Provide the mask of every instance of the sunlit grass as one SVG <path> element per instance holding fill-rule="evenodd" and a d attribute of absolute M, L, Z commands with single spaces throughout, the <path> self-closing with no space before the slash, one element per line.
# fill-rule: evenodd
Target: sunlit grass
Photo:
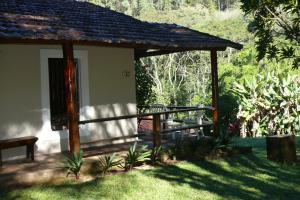
<path fill-rule="evenodd" d="M 59 185 L 41 185 L 29 188 L 10 191 L 1 190 L 0 194 L 0 199 L 36 199 L 40 200 L 47 199 L 82 199 L 86 200 L 93 199 L 152 200 L 161 199 L 177 199 L 181 200 L 186 199 L 252 199 L 299 199 L 300 195 L 300 168 L 299 164 L 292 165 L 278 164 L 267 160 L 266 156 L 264 139 L 255 139 L 239 141 L 240 144 L 251 144 L 254 148 L 254 154 L 243 155 L 227 159 L 211 161 L 205 161 L 182 162 L 172 166 L 155 168 L 150 170 L 138 170 L 124 174 L 108 176 L 99 180 L 83 183 L 78 183 L 69 181 Z M 298 137 L 298 147 L 300 146 Z"/>

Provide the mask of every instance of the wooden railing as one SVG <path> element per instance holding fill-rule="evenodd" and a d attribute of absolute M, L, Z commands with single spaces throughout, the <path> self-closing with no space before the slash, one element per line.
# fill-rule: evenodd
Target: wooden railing
<path fill-rule="evenodd" d="M 177 113 L 196 111 L 207 110 L 213 111 L 215 109 L 214 108 L 210 106 L 198 107 L 185 107 L 171 106 L 166 108 L 170 109 L 174 109 L 160 112 L 145 113 L 120 116 L 113 117 L 109 117 L 97 119 L 85 120 L 79 121 L 79 124 L 99 123 L 103 122 L 120 120 L 136 118 L 143 118 L 148 116 L 152 116 L 153 124 L 153 145 L 156 146 L 160 146 L 161 144 L 161 133 L 167 133 L 177 131 L 199 128 L 205 126 L 211 126 L 214 124 L 207 122 L 205 122 L 201 124 L 193 124 L 191 125 L 174 128 L 168 129 L 162 129 L 161 126 L 161 115 L 165 115 Z"/>

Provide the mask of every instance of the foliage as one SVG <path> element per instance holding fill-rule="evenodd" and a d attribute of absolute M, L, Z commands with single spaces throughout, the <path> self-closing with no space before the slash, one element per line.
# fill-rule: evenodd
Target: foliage
<path fill-rule="evenodd" d="M 166 153 L 171 160 L 177 160 L 177 156 L 176 158 L 177 152 L 177 148 L 173 146 L 169 146 L 171 147 L 167 147 L 165 150 Z"/>
<path fill-rule="evenodd" d="M 202 136 L 198 139 L 194 138 L 187 138 L 179 139 L 175 140 L 175 145 L 167 148 L 167 154 L 168 152 L 170 158 L 173 158 L 173 160 L 179 159 L 183 160 L 187 160 L 191 159 L 196 160 L 201 159 L 208 155 L 211 151 L 215 149 L 217 145 L 216 140 L 212 137 Z"/>
<path fill-rule="evenodd" d="M 233 57 L 232 62 L 233 65 L 238 66 L 247 66 L 245 65 L 252 66 L 258 66 L 258 63 L 256 59 L 257 55 L 257 52 L 255 48 L 254 44 L 247 44 L 249 45 L 245 45 L 242 51 L 237 52 Z"/>
<path fill-rule="evenodd" d="M 141 15 L 146 12 L 157 11 L 170 11 L 177 10 L 181 9 L 185 7 L 193 7 L 199 5 L 204 5 L 212 9 L 216 9 L 224 11 L 230 9 L 235 8 L 237 4 L 238 0 L 80 0 L 83 1 L 87 1 L 99 5 L 130 15 L 137 17 Z"/>
<path fill-rule="evenodd" d="M 62 168 L 66 169 L 67 171 L 67 177 L 71 174 L 75 175 L 76 179 L 79 179 L 80 175 L 81 165 L 82 167 L 83 161 L 83 152 L 82 150 L 77 154 L 78 153 L 74 153 L 70 156 L 65 156 L 63 164 L 64 164 Z"/>
<path fill-rule="evenodd" d="M 151 152 L 151 160 L 152 164 L 154 164 L 158 162 L 161 154 L 162 152 L 162 146 L 157 146 L 159 147 L 154 147 Z"/>
<path fill-rule="evenodd" d="M 239 98 L 240 105 L 237 117 L 240 120 L 242 128 L 242 135 L 257 136 L 265 135 L 270 133 L 273 134 L 284 134 L 288 133 L 296 134 L 299 130 L 299 116 L 300 112 L 299 108 L 300 96 L 300 87 L 299 76 L 295 75 L 291 75 L 286 71 L 275 69 L 270 71 L 245 80 L 243 84 L 235 83 L 235 87 L 233 90 Z"/>
<path fill-rule="evenodd" d="M 122 161 L 117 158 L 115 153 L 111 154 L 113 155 L 109 155 L 101 156 L 99 158 L 99 168 L 102 174 L 103 175 L 104 175 L 110 172 L 111 169 L 116 166 L 119 166 L 121 162 Z"/>
<path fill-rule="evenodd" d="M 162 56 L 142 59 L 141 61 L 143 65 L 150 66 L 153 72 L 154 73 L 150 74 L 154 82 L 154 86 L 153 89 L 157 97 L 157 101 L 167 105 L 173 104 L 174 105 L 191 105 L 192 101 L 198 104 L 201 102 L 206 102 L 210 98 L 209 87 L 208 83 L 210 79 L 210 68 L 207 62 L 209 59 L 205 54 L 198 52 L 189 53 L 185 53 L 171 54 L 166 56 Z M 195 102 L 197 95 L 199 98 L 198 102 Z"/>
<path fill-rule="evenodd" d="M 267 58 L 272 59 L 290 59 L 293 63 L 293 68 L 298 68 L 300 61 L 300 53 L 299 55 L 300 47 L 300 6 L 299 1 L 295 0 L 278 0 L 274 1 L 266 0 L 241 0 L 242 6 L 243 11 L 247 14 L 252 14 L 253 20 L 249 25 L 249 29 L 253 31 L 258 40 L 256 42 L 258 53 L 257 59 L 260 60 L 266 56 Z"/>
<path fill-rule="evenodd" d="M 137 142 L 135 142 L 129 149 L 127 154 L 125 158 L 125 162 L 124 166 L 121 166 L 126 170 L 132 170 L 134 166 L 136 166 L 142 163 L 150 160 L 151 152 L 147 150 L 147 146 L 145 145 L 141 146 L 140 149 L 137 145 Z"/>
<path fill-rule="evenodd" d="M 237 118 L 238 106 L 240 104 L 237 96 L 232 90 L 234 85 L 233 82 L 241 83 L 245 80 L 257 75 L 259 72 L 259 67 L 251 64 L 242 66 L 230 64 L 224 64 L 219 67 L 219 83 L 220 90 L 219 101 L 220 117 L 222 124 L 221 124 L 223 129 L 227 129 L 230 123 L 235 122 Z M 239 59 L 239 54 L 237 54 L 233 60 Z M 248 61 L 251 63 L 253 61 Z"/>
<path fill-rule="evenodd" d="M 141 110 L 143 106 L 149 105 L 154 102 L 155 96 L 154 98 L 153 85 L 154 85 L 153 80 L 151 77 L 152 72 L 149 71 L 149 67 L 148 67 L 145 65 L 141 65 L 141 63 L 137 61 L 135 64 L 135 70 L 136 88 L 137 107 Z"/>

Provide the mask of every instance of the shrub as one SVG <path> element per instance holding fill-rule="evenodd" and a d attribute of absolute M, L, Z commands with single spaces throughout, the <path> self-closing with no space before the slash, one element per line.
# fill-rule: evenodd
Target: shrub
<path fill-rule="evenodd" d="M 299 116 L 300 112 L 299 108 L 300 96 L 299 94 L 300 90 L 299 76 L 295 75 L 289 75 L 289 71 L 283 71 L 275 70 L 262 75 L 260 73 L 255 77 L 248 79 L 242 84 L 235 83 L 234 91 L 239 98 L 240 103 L 237 117 L 241 123 L 241 131 L 242 136 L 258 136 L 270 134 L 286 134 L 297 133 L 299 130 Z"/>
<path fill-rule="evenodd" d="M 208 154 L 215 148 L 216 144 L 215 138 L 204 136 L 203 137 L 199 137 L 201 138 L 197 140 L 194 138 L 186 138 L 175 144 L 175 146 L 169 147 L 167 150 L 169 157 L 173 158 L 173 160 L 179 159 L 183 160 L 188 159 L 194 159 L 203 158 Z"/>
<path fill-rule="evenodd" d="M 63 168 L 67 170 L 67 178 L 70 174 L 74 174 L 77 180 L 78 178 L 79 180 L 81 167 L 83 163 L 83 152 L 82 150 L 77 154 L 78 153 L 74 153 L 70 156 L 65 156 L 62 169 Z"/>
<path fill-rule="evenodd" d="M 125 158 L 125 162 L 124 166 L 121 166 L 126 170 L 132 170 L 133 167 L 138 165 L 142 163 L 150 160 L 151 152 L 147 150 L 147 146 L 145 145 L 144 145 L 139 148 L 138 147 L 136 141 L 129 149 L 129 150 Z"/>
<path fill-rule="evenodd" d="M 117 160 L 116 154 L 114 152 L 112 155 L 108 155 L 102 156 L 99 157 L 99 168 L 102 174 L 103 175 L 104 175 L 110 172 L 113 167 L 120 165 L 121 161 L 122 160 Z"/>
<path fill-rule="evenodd" d="M 203 136 L 205 137 L 200 137 L 195 144 L 195 148 L 194 146 L 195 151 L 194 153 L 196 158 L 200 158 L 201 159 L 205 158 L 208 154 L 210 154 L 212 150 L 216 148 L 216 142 L 215 138 L 207 136 Z"/>
<path fill-rule="evenodd" d="M 168 147 L 165 151 L 168 156 L 168 158 L 170 158 L 172 160 L 177 160 L 176 153 L 176 148 L 171 146 L 172 147 Z"/>

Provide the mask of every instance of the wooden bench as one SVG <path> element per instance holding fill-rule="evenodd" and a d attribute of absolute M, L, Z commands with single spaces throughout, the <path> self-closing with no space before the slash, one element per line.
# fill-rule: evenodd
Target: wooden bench
<path fill-rule="evenodd" d="M 6 149 L 18 147 L 22 146 L 26 146 L 27 147 L 26 152 L 26 156 L 27 158 L 31 158 L 32 161 L 34 161 L 34 146 L 38 138 L 33 136 L 27 136 L 29 137 L 14 138 L 12 139 L 0 140 L 0 167 L 2 167 L 2 155 L 1 153 L 2 149 Z"/>

